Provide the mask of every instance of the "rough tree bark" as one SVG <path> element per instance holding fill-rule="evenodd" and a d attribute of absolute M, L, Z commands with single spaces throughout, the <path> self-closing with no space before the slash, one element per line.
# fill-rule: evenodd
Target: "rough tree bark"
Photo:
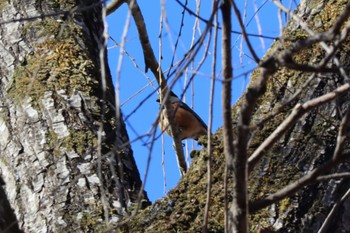
<path fill-rule="evenodd" d="M 103 27 L 101 4 L 99 0 L 52 0 L 48 1 L 26 0 L 0 1 L 0 156 L 0 177 L 4 180 L 0 183 L 6 192 L 7 196 L 0 192 L 1 203 L 6 203 L 0 207 L 0 231 L 9 229 L 14 233 L 18 228 L 7 200 L 14 210 L 20 228 L 26 232 L 80 232 L 101 231 L 108 227 L 108 223 L 118 221 L 137 201 L 141 185 L 139 174 L 135 164 L 123 122 L 116 118 L 114 107 L 114 92 L 108 68 L 106 76 L 107 89 L 102 92 L 99 54 L 103 41 L 102 37 Z M 149 204 L 147 196 L 143 192 L 144 204 Z"/>
<path fill-rule="evenodd" d="M 338 128 L 342 119 L 350 105 L 348 92 L 333 101 L 316 108 L 306 114 L 268 151 L 250 174 L 248 188 L 250 200 L 257 200 L 277 191 L 316 168 L 321 166 L 332 159 L 337 139 Z M 324 222 L 329 223 L 327 228 L 323 228 L 323 232 L 350 232 L 350 201 L 348 193 L 350 186 L 349 178 L 336 179 L 316 182 L 307 186 L 278 202 L 263 209 L 251 214 L 249 223 L 251 232 L 318 232 Z M 193 159 L 191 167 L 175 188 L 169 192 L 167 197 L 157 201 L 130 221 L 123 228 L 125 232 L 201 232 L 206 196 L 206 177 L 207 165 L 206 146 L 200 151 L 192 152 Z M 269 77 L 265 94 L 260 98 L 253 113 L 252 120 L 252 125 L 256 124 L 264 118 L 279 109 L 283 103 L 301 89 L 299 96 L 278 114 L 257 128 L 253 128 L 248 150 L 249 156 L 291 112 L 293 107 L 297 102 L 302 103 L 331 91 L 349 81 L 337 72 L 319 73 L 314 76 L 311 72 L 299 71 L 287 68 L 282 68 L 277 66 L 274 74 Z M 224 232 L 224 177 L 225 159 L 223 154 L 222 129 L 216 133 L 216 140 L 214 144 L 213 158 L 212 197 L 209 215 L 209 232 Z M 330 29 L 347 4 L 348 0 L 303 0 L 300 4 L 296 12 L 315 32 L 321 32 Z M 291 20 L 286 26 L 283 41 L 276 41 L 266 56 L 276 55 L 295 42 L 307 38 L 308 34 L 303 30 L 297 22 Z M 326 53 L 317 42 L 314 46 L 302 50 L 292 57 L 294 61 L 303 64 L 316 64 L 324 58 Z M 345 72 L 349 74 L 350 57 L 349 56 L 350 40 L 348 37 L 338 49 L 335 55 L 341 62 Z M 332 169 L 331 173 L 350 171 L 350 162 L 345 162 Z M 243 102 L 243 98 L 232 108 L 232 114 L 236 122 Z M 258 70 L 251 76 L 251 86 L 255 83 L 259 75 Z M 343 152 L 346 154 L 350 151 L 348 142 Z M 236 123 L 231 128 L 236 132 Z M 306 85 L 310 77 L 314 78 Z M 329 214 L 334 209 L 334 214 Z"/>

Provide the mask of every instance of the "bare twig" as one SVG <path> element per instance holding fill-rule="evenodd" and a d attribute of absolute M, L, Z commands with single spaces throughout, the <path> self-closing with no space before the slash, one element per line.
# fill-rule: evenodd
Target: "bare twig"
<path fill-rule="evenodd" d="M 331 179 L 337 179 L 350 178 L 350 172 L 340 172 L 342 173 L 337 173 L 333 174 L 325 175 L 317 177 L 316 181 L 323 181 L 321 182 L 328 181 Z"/>
<path fill-rule="evenodd" d="M 102 140 L 104 129 L 103 131 L 104 126 L 105 116 L 106 111 L 105 107 L 107 86 L 106 81 L 106 71 L 105 56 L 105 52 L 108 36 L 106 18 L 106 11 L 105 7 L 102 7 L 102 16 L 103 24 L 104 28 L 101 42 L 99 39 L 99 55 L 101 75 L 102 98 L 103 102 L 101 108 L 101 122 L 99 123 L 98 134 L 97 132 L 98 140 L 97 152 L 98 154 L 97 163 L 98 167 L 97 171 L 99 180 L 100 180 L 101 200 L 103 208 L 103 212 L 106 226 L 109 227 L 109 213 L 108 202 L 106 196 L 106 192 L 104 186 L 104 182 L 102 174 L 102 148 L 103 140 Z M 121 119 L 117 118 L 117 121 Z"/>
<path fill-rule="evenodd" d="M 153 84 L 153 82 L 156 80 L 154 79 L 152 80 L 144 86 L 138 90 L 132 95 L 127 98 L 124 102 L 120 104 L 120 108 L 121 107 L 125 104 L 127 103 L 142 92 L 150 86 L 154 87 Z"/>
<path fill-rule="evenodd" d="M 283 36 L 283 24 L 282 15 L 282 11 L 279 7 L 278 10 L 277 15 L 279 24 L 280 36 Z"/>
<path fill-rule="evenodd" d="M 232 5 L 239 23 L 242 31 L 242 35 L 245 40 L 249 50 L 255 61 L 258 64 L 260 60 L 256 53 L 255 52 L 249 39 L 247 35 L 243 21 L 238 8 L 236 5 L 234 0 L 230 0 L 231 4 Z"/>
<path fill-rule="evenodd" d="M 280 106 L 278 106 L 276 110 L 272 113 L 262 119 L 250 127 L 252 129 L 250 130 L 255 130 L 262 126 L 267 122 L 282 112 L 283 112 L 286 107 L 290 105 L 297 100 L 297 99 L 301 92 L 305 90 L 308 86 L 313 79 L 314 81 L 315 75 L 315 73 L 313 73 L 308 79 L 302 86 L 302 87 L 297 90 L 291 97 Z"/>
<path fill-rule="evenodd" d="M 186 69 L 192 62 L 193 60 L 201 49 L 201 45 L 204 43 L 206 35 L 211 31 L 212 23 L 213 20 L 215 15 L 217 14 L 219 1 L 215 1 L 216 4 L 212 10 L 211 14 L 210 19 L 199 39 L 197 40 L 185 55 L 183 59 L 179 62 L 178 67 L 173 73 L 176 72 L 174 78 L 172 82 L 169 86 L 173 86 L 177 80 L 181 77 L 183 73 Z M 170 76 L 172 75 L 171 73 Z"/>
<path fill-rule="evenodd" d="M 240 39 L 239 50 L 239 55 L 240 63 L 243 63 L 243 57 L 242 57 L 244 53 L 243 50 L 243 46 L 244 38 L 241 36 L 240 36 L 236 39 L 238 40 L 238 38 Z M 245 0 L 243 15 L 243 23 L 246 19 L 246 17 L 248 5 L 248 0 Z"/>
<path fill-rule="evenodd" d="M 175 56 L 177 50 L 178 44 L 182 34 L 182 30 L 184 26 L 185 12 L 185 7 L 187 6 L 188 2 L 187 0 L 185 1 L 185 5 L 184 8 L 181 13 L 182 14 L 180 24 L 179 30 L 174 46 L 173 55 L 171 59 L 171 62 L 168 75 L 169 76 L 171 72 L 172 67 L 174 66 L 174 62 Z"/>
<path fill-rule="evenodd" d="M 160 1 L 161 5 L 161 11 L 159 29 L 159 34 L 158 38 L 159 44 L 159 51 L 158 58 L 160 66 L 161 66 L 162 59 L 163 45 L 162 32 L 163 34 L 163 23 L 165 19 L 166 15 L 165 6 L 165 0 L 162 0 Z M 163 174 L 163 184 L 164 194 L 166 194 L 166 178 L 165 159 L 165 146 L 164 135 L 163 133 L 161 139 L 162 149 L 161 147 L 162 160 L 161 162 Z"/>
<path fill-rule="evenodd" d="M 288 196 L 292 195 L 293 194 L 299 190 L 307 185 L 311 184 L 317 180 L 317 177 L 333 168 L 340 163 L 347 160 L 350 155 L 350 154 L 343 154 L 335 160 L 330 161 L 324 165 L 312 171 L 311 172 L 283 188 L 276 192 L 263 199 L 254 201 L 250 203 L 249 208 L 250 212 L 253 213 L 268 206 L 281 200 Z"/>
<path fill-rule="evenodd" d="M 329 213 L 327 217 L 320 228 L 318 232 L 319 233 L 324 233 L 328 232 L 330 226 L 335 214 L 337 213 L 337 211 L 339 208 L 350 195 L 350 189 L 348 189 L 346 193 L 337 201 Z"/>
<path fill-rule="evenodd" d="M 208 135 L 207 133 L 208 139 L 207 143 L 208 147 L 207 176 L 207 192 L 205 209 L 204 214 L 203 229 L 203 233 L 209 232 L 208 231 L 208 226 L 207 228 L 209 217 L 209 211 L 211 203 L 211 199 L 212 177 L 212 155 L 213 151 L 212 138 L 211 132 L 212 130 L 213 114 L 214 92 L 215 88 L 216 68 L 217 62 L 216 64 L 217 50 L 217 41 L 218 27 L 217 29 L 218 21 L 218 15 L 216 15 L 215 20 L 215 26 L 213 44 L 213 49 L 212 72 L 212 77 L 210 93 L 209 108 L 208 132 Z"/>
<path fill-rule="evenodd" d="M 208 42 L 206 47 L 205 45 L 205 50 L 203 56 L 199 62 L 198 63 L 197 68 L 193 71 L 191 76 L 188 80 L 186 86 L 185 84 L 183 95 L 182 93 L 181 97 L 183 96 L 185 91 L 188 89 L 190 84 L 193 83 L 193 80 L 196 75 L 206 60 L 207 57 L 209 52 L 209 46 L 211 41 L 211 37 L 209 36 Z M 211 34 L 211 32 L 208 33 Z M 214 3 L 216 2 L 215 0 Z"/>
<path fill-rule="evenodd" d="M 194 45 L 198 29 L 200 35 L 201 31 L 200 33 L 200 27 L 199 20 L 196 16 L 192 29 L 192 35 L 190 47 L 191 47 Z M 195 73 L 198 71 L 194 71 L 194 67 L 195 63 L 194 60 L 191 65 L 191 71 L 189 71 L 189 67 L 185 68 L 184 83 L 185 88 L 186 88 L 189 84 L 188 79 L 188 74 L 191 73 Z M 189 163 L 189 159 L 190 155 L 189 150 L 189 143 L 187 139 L 185 143 L 186 153 L 186 161 L 188 165 Z M 195 107 L 194 106 L 194 82 L 191 82 L 191 108 Z M 201 0 L 196 0 L 196 13 L 198 16 L 199 12 L 200 14 Z M 193 150 L 194 146 L 194 140 L 191 140 L 192 148 Z M 187 90 L 185 89 L 183 90 L 184 93 Z M 183 96 L 186 97 L 186 95 Z"/>
<path fill-rule="evenodd" d="M 127 2 L 130 10 L 134 19 L 138 32 L 141 44 L 143 51 L 145 62 L 145 66 L 146 72 L 149 67 L 156 78 L 158 83 L 160 87 L 160 99 L 162 106 L 165 106 L 166 112 L 170 126 L 171 135 L 173 135 L 174 144 L 177 156 L 178 161 L 180 166 L 180 170 L 182 175 L 187 171 L 186 163 L 184 158 L 184 154 L 181 141 L 178 136 L 179 130 L 176 126 L 172 108 L 168 98 L 169 93 L 168 86 L 164 77 L 164 75 L 157 61 L 149 40 L 147 31 L 143 16 L 136 0 L 128 0 Z"/>
<path fill-rule="evenodd" d="M 350 120 L 350 111 L 348 110 L 346 114 L 343 118 L 341 124 L 339 128 L 336 147 L 333 154 L 333 158 L 328 162 L 324 165 L 312 171 L 308 174 L 302 177 L 296 181 L 292 183 L 281 189 L 275 193 L 270 195 L 264 199 L 255 201 L 256 202 L 251 203 L 250 208 L 251 211 L 256 211 L 263 208 L 268 206 L 284 198 L 293 194 L 299 190 L 303 187 L 316 181 L 319 176 L 333 168 L 340 163 L 344 161 L 348 160 L 348 154 L 342 154 L 342 150 L 345 144 L 345 139 L 347 136 L 346 130 Z"/>
<path fill-rule="evenodd" d="M 127 115 L 124 117 L 124 121 L 127 121 L 141 106 L 150 98 L 155 94 L 156 90 L 152 92 L 146 96 L 143 100 L 139 102 L 137 106 Z"/>
<path fill-rule="evenodd" d="M 108 5 L 107 3 L 106 10 L 107 15 L 109 15 L 118 9 L 122 4 L 126 2 L 125 0 L 112 0 Z"/>
<path fill-rule="evenodd" d="M 120 48 L 118 60 L 117 65 L 116 75 L 115 88 L 115 94 L 116 92 L 115 98 L 115 102 L 117 110 L 117 114 L 121 114 L 119 113 L 120 107 L 120 102 L 119 98 L 120 90 L 120 75 L 122 67 L 124 55 L 125 47 L 124 48 L 125 44 L 126 38 L 128 34 L 130 22 L 131 15 L 129 10 L 128 12 L 124 26 L 123 35 L 122 33 Z M 119 117 L 121 116 L 117 116 L 117 119 L 121 118 Z"/>
<path fill-rule="evenodd" d="M 229 225 L 228 212 L 229 206 L 228 208 L 229 200 L 228 201 L 229 196 L 228 188 L 229 176 L 230 172 L 229 171 L 227 162 L 226 161 L 224 172 L 224 229 L 225 227 L 224 232 L 227 233 L 229 232 Z"/>
<path fill-rule="evenodd" d="M 124 47 L 126 39 L 129 29 L 131 14 L 128 12 L 125 23 L 122 36 L 121 37 L 121 41 L 118 61 L 117 66 L 115 86 L 115 115 L 118 122 L 122 122 L 120 98 L 120 74 L 124 57 L 125 51 Z M 122 182 L 124 179 L 124 169 L 122 159 L 119 151 L 123 148 L 120 145 L 119 138 L 118 136 L 115 143 L 116 155 L 116 162 L 118 170 L 119 176 L 113 175 L 114 182 L 117 184 L 119 195 L 119 199 L 122 203 L 121 208 L 127 208 L 127 204 L 124 202 L 125 198 L 125 192 Z M 116 124 L 116 135 L 122 135 L 120 124 Z M 115 168 L 111 165 L 112 174 L 116 174 Z M 107 43 L 107 36 L 106 41 L 107 45 Z M 106 11 L 107 14 L 107 8 Z M 113 161 L 114 159 L 110 161 Z"/>
<path fill-rule="evenodd" d="M 258 6 L 257 8 L 257 4 L 256 0 L 254 0 L 254 8 L 255 12 L 254 15 L 256 22 L 257 27 L 259 35 L 260 35 L 264 34 L 262 33 L 262 29 L 260 21 L 258 12 L 259 10 Z M 261 45 L 263 50 L 265 50 L 265 41 L 262 37 L 258 38 L 260 39 Z"/>
<path fill-rule="evenodd" d="M 154 79 L 152 81 L 148 76 L 140 67 L 136 62 L 136 59 L 131 56 L 125 48 L 121 48 L 119 44 L 111 37 L 108 38 L 113 41 L 115 44 L 115 46 L 112 46 L 107 49 L 113 49 L 114 47 L 118 47 L 123 50 L 123 52 L 130 60 L 133 64 L 137 70 L 139 70 L 142 75 L 146 78 L 149 83 L 148 82 L 147 86 L 151 85 L 154 88 L 152 89 L 156 89 L 157 88 L 153 85 Z M 122 103 L 121 105 L 123 105 Z"/>
<path fill-rule="evenodd" d="M 274 1 L 279 8 L 291 14 L 294 19 L 298 21 L 301 26 L 311 35 L 307 39 L 298 41 L 288 48 L 283 51 L 280 55 L 276 56 L 276 60 L 272 59 L 281 66 L 283 66 L 304 71 L 323 72 L 340 72 L 343 77 L 348 80 L 349 79 L 345 71 L 341 66 L 339 61 L 335 57 L 334 60 L 339 68 L 330 68 L 324 67 L 326 63 L 322 62 L 317 66 L 298 64 L 294 63 L 291 59 L 292 55 L 304 48 L 312 46 L 315 43 L 319 42 L 328 54 L 333 53 L 334 50 L 325 43 L 325 41 L 332 41 L 336 36 L 333 32 L 339 32 L 339 24 L 343 24 L 350 11 L 350 2 L 347 6 L 346 10 L 339 18 L 333 27 L 326 32 L 316 34 L 308 28 L 307 24 L 302 21 L 299 17 L 291 12 L 278 2 Z M 258 147 L 250 157 L 248 162 L 249 164 L 249 171 L 251 171 L 259 159 L 278 139 L 282 135 L 305 113 L 311 109 L 333 99 L 339 94 L 349 90 L 349 84 L 345 84 L 333 92 L 328 93 L 323 96 L 307 102 L 306 106 L 296 105 L 291 115 Z M 341 33 L 339 44 L 341 44 L 350 32 L 349 27 L 346 27 Z M 307 109 L 303 108 L 307 107 Z"/>
<path fill-rule="evenodd" d="M 346 83 L 335 90 L 322 96 L 310 100 L 303 104 L 297 104 L 294 108 L 292 112 L 275 130 L 253 153 L 248 160 L 249 172 L 253 169 L 259 160 L 273 145 L 283 134 L 299 120 L 302 115 L 314 108 L 330 101 L 334 99 L 338 96 L 350 90 L 350 84 Z"/>
<path fill-rule="evenodd" d="M 166 180 L 166 176 L 165 161 L 165 149 L 164 145 L 165 145 L 164 141 L 164 137 L 162 135 L 162 149 L 161 147 L 162 161 L 161 161 L 163 176 L 163 191 L 165 195 L 166 193 L 166 186 L 167 188 Z"/>
<path fill-rule="evenodd" d="M 203 22 L 207 24 L 210 24 L 211 20 L 210 19 L 208 20 L 205 19 L 184 5 L 181 1 L 177 0 L 175 0 L 180 6 L 184 7 L 189 14 L 194 16 Z M 256 34 L 251 33 L 247 33 L 248 36 L 255 37 L 262 37 L 260 38 L 275 40 L 279 38 L 275 37 Z M 231 33 L 238 34 L 238 35 L 242 35 L 242 32 L 233 30 L 231 30 Z M 222 27 L 218 26 L 218 29 L 222 29 Z"/>
<path fill-rule="evenodd" d="M 143 181 L 139 192 L 137 201 L 137 205 L 130 216 L 127 217 L 123 220 L 107 228 L 105 232 L 107 232 L 111 231 L 112 228 L 117 228 L 127 223 L 134 217 L 135 217 L 138 212 L 140 208 L 144 190 L 146 183 L 151 160 L 152 154 L 155 138 L 156 132 L 157 130 L 156 123 L 154 123 L 152 128 L 151 137 L 152 138 L 147 159 L 145 172 L 144 173 Z"/>
<path fill-rule="evenodd" d="M 339 127 L 339 131 L 337 137 L 337 141 L 336 146 L 333 157 L 333 160 L 336 160 L 341 154 L 345 143 L 348 138 L 348 128 L 350 120 L 350 110 L 348 109 L 346 114 L 342 119 L 341 123 Z"/>
<path fill-rule="evenodd" d="M 297 15 L 285 7 L 277 0 L 272 1 L 282 10 L 291 15 L 291 16 L 306 32 L 310 34 L 310 36 L 304 40 L 300 40 L 295 43 L 288 49 L 281 53 L 278 59 L 280 63 L 287 66 L 287 67 L 304 71 L 320 72 L 322 69 L 324 73 L 325 72 L 336 72 L 331 69 L 329 71 L 323 70 L 327 60 L 328 60 L 332 57 L 340 72 L 342 76 L 349 80 L 348 76 L 337 57 L 333 57 L 334 50 L 335 46 L 336 47 L 340 45 L 329 46 L 326 42 L 330 42 L 335 40 L 338 36 L 339 33 L 343 39 L 339 39 L 338 44 L 341 44 L 350 33 L 350 27 L 348 26 L 344 28 L 342 32 L 340 32 L 341 27 L 346 21 L 349 17 L 350 13 L 350 3 L 347 4 L 344 10 L 332 27 L 327 31 L 319 33 L 313 32 L 303 20 Z M 319 42 L 321 46 L 330 56 L 324 58 L 318 66 L 314 66 L 308 65 L 297 64 L 291 59 L 293 54 L 300 50 L 304 48 L 309 47 Z"/>
<path fill-rule="evenodd" d="M 242 179 L 242 177 L 237 177 L 238 174 L 235 165 L 237 165 L 237 157 L 235 154 L 233 142 L 232 122 L 231 109 L 231 101 L 232 89 L 231 85 L 233 73 L 232 67 L 231 40 L 231 5 L 229 0 L 223 0 L 221 7 L 223 25 L 222 36 L 222 64 L 223 70 L 222 74 L 224 82 L 223 85 L 222 97 L 223 107 L 223 130 L 224 152 L 225 153 L 227 170 L 233 170 L 233 197 L 231 209 L 225 220 L 227 220 L 225 232 L 243 233 L 247 232 L 247 213 L 245 205 L 247 203 L 240 203 L 238 191 L 238 179 Z M 246 194 L 243 189 L 243 197 Z"/>

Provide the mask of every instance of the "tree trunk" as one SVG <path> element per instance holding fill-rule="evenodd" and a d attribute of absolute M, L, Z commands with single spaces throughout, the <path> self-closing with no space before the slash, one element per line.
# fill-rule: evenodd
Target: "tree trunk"
<path fill-rule="evenodd" d="M 20 228 L 26 232 L 97 232 L 107 228 L 109 223 L 118 221 L 137 201 L 141 186 L 141 182 L 124 125 L 114 108 L 114 92 L 107 64 L 106 67 L 106 89 L 102 88 L 103 81 L 100 70 L 101 61 L 99 58 L 100 48 L 104 49 L 102 34 L 103 26 L 100 1 L 96 0 L 56 1 L 13 0 L 0 2 L 0 22 L 7 22 L 0 25 L 0 146 L 0 176 L 4 181 L 8 200 L 14 210 Z M 8 217 L 0 208 L 0 230 L 11 229 L 1 225 L 7 217 L 10 224 L 15 218 Z M 143 193 L 144 205 L 149 203 L 147 196 Z M 5 203 L 6 197 L 0 193 L 1 200 Z M 103 65 L 108 60 L 104 57 Z"/>
<path fill-rule="evenodd" d="M 334 152 L 337 141 L 338 128 L 342 119 L 350 105 L 348 92 L 333 101 L 316 108 L 306 114 L 267 152 L 251 173 L 249 179 L 249 195 L 251 202 L 258 200 L 278 191 L 288 184 L 307 174 L 331 160 Z M 315 182 L 307 186 L 278 202 L 250 215 L 249 225 L 252 232 L 318 232 L 323 223 L 327 222 L 328 226 L 323 228 L 323 232 L 350 232 L 350 201 L 348 193 L 350 186 L 350 179 L 342 178 L 340 179 Z M 180 181 L 176 188 L 170 191 L 166 197 L 154 203 L 123 228 L 125 232 L 201 232 L 206 199 L 207 157 L 205 147 L 199 152 L 194 152 L 192 164 L 187 173 Z M 285 107 L 283 111 L 252 132 L 248 152 L 249 156 L 271 134 L 292 111 L 293 107 L 296 103 L 302 103 L 332 91 L 348 81 L 338 73 L 319 73 L 305 86 L 312 73 L 277 67 L 277 71 L 269 78 L 265 94 L 258 101 L 252 119 L 252 125 L 274 112 L 285 102 L 299 90 L 302 90 L 297 99 Z M 216 133 L 215 149 L 213 155 L 212 199 L 209 215 L 209 232 L 224 232 L 224 204 L 225 198 L 231 201 L 232 197 L 224 197 L 224 181 L 225 159 L 223 154 L 222 129 Z M 311 1 L 305 0 L 300 3 L 296 13 L 315 32 L 327 31 L 332 27 L 337 18 L 344 10 L 348 0 L 325 1 L 319 0 Z M 295 42 L 306 38 L 308 35 L 296 21 L 292 20 L 286 26 L 284 34 L 284 40 L 276 42 L 266 56 L 279 55 L 279 51 L 283 51 Z M 316 64 L 324 58 L 326 54 L 318 43 L 312 47 L 303 49 L 293 56 L 294 61 L 303 64 Z M 348 75 L 350 60 L 349 53 L 350 41 L 348 37 L 335 53 Z M 350 167 L 349 162 L 344 162 L 324 174 L 349 171 Z M 232 109 L 232 114 L 236 122 L 243 101 L 242 97 Z M 254 85 L 260 75 L 257 71 L 252 74 L 250 87 Z M 347 143 L 343 153 L 349 153 L 349 147 Z M 231 127 L 236 131 L 236 123 Z M 229 186 L 233 187 L 231 179 Z"/>
<path fill-rule="evenodd" d="M 0 178 L 0 232 L 10 232 L 17 233 L 21 232 L 18 225 L 16 217 L 7 198 L 7 196 L 5 190 L 3 189 L 3 185 L 5 185 L 4 181 Z"/>

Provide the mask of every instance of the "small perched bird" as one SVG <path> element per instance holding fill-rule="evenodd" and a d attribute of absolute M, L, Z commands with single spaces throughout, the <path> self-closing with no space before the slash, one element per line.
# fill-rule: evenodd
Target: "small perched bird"
<path fill-rule="evenodd" d="M 179 134 L 179 139 L 181 140 L 185 139 L 190 138 L 197 140 L 201 136 L 207 134 L 207 126 L 204 122 L 188 105 L 184 103 L 171 91 L 169 94 L 169 100 L 172 106 L 174 112 L 176 124 L 180 131 Z M 163 106 L 160 117 L 159 122 L 159 126 L 161 130 L 172 136 L 169 131 L 169 124 L 168 120 L 166 116 L 166 110 Z M 159 97 L 156 102 L 160 102 Z"/>

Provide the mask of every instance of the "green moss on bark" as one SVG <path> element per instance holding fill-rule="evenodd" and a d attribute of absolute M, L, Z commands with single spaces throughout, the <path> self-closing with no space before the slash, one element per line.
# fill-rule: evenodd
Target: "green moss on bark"
<path fill-rule="evenodd" d="M 62 142 L 62 146 L 68 149 L 69 150 L 73 150 L 77 152 L 78 154 L 82 155 L 92 150 L 92 148 L 96 148 L 98 143 L 97 140 L 95 133 L 89 130 L 71 130 L 69 136 L 65 137 Z"/>
<path fill-rule="evenodd" d="M 74 41 L 73 39 L 67 39 L 63 40 L 51 40 L 38 44 L 37 45 L 33 54 L 29 54 L 26 58 L 26 66 L 19 66 L 14 73 L 14 80 L 8 94 L 18 102 L 26 97 L 31 97 L 36 104 L 46 91 L 63 90 L 68 94 L 71 95 L 74 90 L 78 90 L 84 94 L 88 95 L 91 93 L 93 84 L 96 84 L 91 74 L 95 67 L 78 45 Z"/>

